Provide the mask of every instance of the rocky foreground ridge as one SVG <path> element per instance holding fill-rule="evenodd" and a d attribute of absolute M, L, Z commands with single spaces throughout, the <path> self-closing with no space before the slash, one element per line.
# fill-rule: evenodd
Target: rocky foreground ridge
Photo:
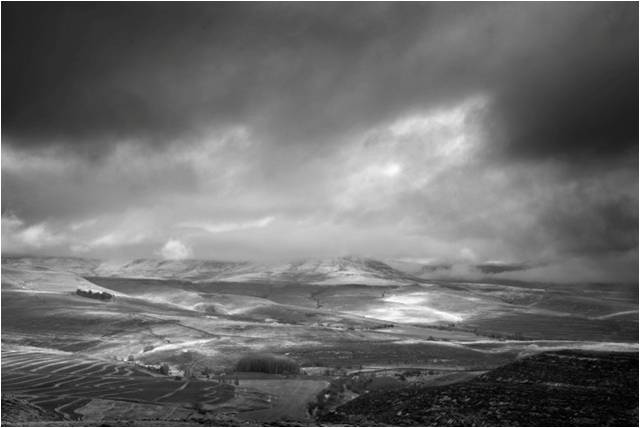
<path fill-rule="evenodd" d="M 392 426 L 638 426 L 638 353 L 612 353 L 573 351 L 557 351 L 534 355 L 491 371 L 466 382 L 438 387 L 409 387 L 363 395 L 321 418 L 321 423 L 347 425 Z"/>

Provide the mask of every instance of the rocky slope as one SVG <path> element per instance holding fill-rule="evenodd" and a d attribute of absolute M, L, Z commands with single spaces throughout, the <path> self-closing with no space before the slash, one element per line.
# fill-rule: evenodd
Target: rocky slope
<path fill-rule="evenodd" d="M 437 387 L 412 387 L 383 392 L 366 394 L 338 408 L 321 419 L 322 423 L 357 425 L 430 426 L 638 426 L 638 353 L 602 353 L 578 351 L 558 351 L 545 353 L 522 359 L 463 383 Z"/>
<path fill-rule="evenodd" d="M 59 421 L 62 419 L 59 415 L 53 412 L 47 411 L 40 407 L 35 405 L 24 399 L 16 397 L 11 394 L 3 394 L 1 402 L 2 418 L 2 426 L 19 426 L 40 425 L 44 422 Z"/>

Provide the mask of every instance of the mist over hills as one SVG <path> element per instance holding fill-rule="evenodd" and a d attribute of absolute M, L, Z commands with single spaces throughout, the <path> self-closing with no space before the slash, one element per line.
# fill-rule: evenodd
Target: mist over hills
<path fill-rule="evenodd" d="M 407 285 L 420 280 L 408 273 L 394 268 L 378 260 L 356 257 L 344 257 L 321 259 L 306 259 L 288 262 L 274 263 L 234 262 L 203 260 L 181 260 L 137 259 L 129 261 L 102 261 L 95 259 L 89 259 L 58 257 L 24 257 L 3 257 L 3 265 L 19 268 L 62 270 L 84 276 L 116 277 L 182 280 L 196 282 L 226 281 L 233 282 L 267 282 L 329 284 Z"/>
<path fill-rule="evenodd" d="M 488 261 L 480 263 L 468 263 L 399 258 L 374 259 L 369 257 L 347 256 L 324 258 L 303 258 L 270 262 L 210 260 L 196 259 L 165 259 L 143 258 L 128 260 L 103 260 L 91 258 L 16 255 L 6 255 L 2 257 L 2 265 L 18 268 L 59 270 L 84 276 L 168 279 L 198 282 L 224 281 L 235 282 L 309 283 L 322 285 L 339 284 L 392 285 L 408 285 L 433 279 L 496 280 L 529 280 L 526 276 L 530 271 L 538 274 L 547 267 L 546 263 Z M 539 281 L 555 284 L 555 278 L 545 281 L 543 274 Z"/>
<path fill-rule="evenodd" d="M 144 258 L 103 260 L 94 258 L 38 256 L 19 254 L 2 256 L 3 266 L 32 269 L 46 269 L 69 272 L 82 276 L 165 279 L 203 283 L 216 281 L 244 283 L 248 282 L 332 285 L 344 284 L 383 285 L 408 285 L 436 280 L 496 282 L 507 284 L 517 281 L 531 282 L 549 285 L 560 284 L 587 285 L 614 284 L 635 285 L 637 281 L 621 281 L 615 277 L 594 273 L 598 268 L 591 270 L 580 260 L 575 262 L 533 261 L 450 261 L 442 259 L 388 258 L 379 259 L 354 255 L 337 257 L 285 259 L 276 261 L 181 259 Z"/>

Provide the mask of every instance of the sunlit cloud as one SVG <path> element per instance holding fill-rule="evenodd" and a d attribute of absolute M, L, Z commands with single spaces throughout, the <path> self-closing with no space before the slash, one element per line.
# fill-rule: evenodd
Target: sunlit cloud
<path fill-rule="evenodd" d="M 410 190 L 423 189 L 438 177 L 474 160 L 474 154 L 481 153 L 486 141 L 482 132 L 484 124 L 482 120 L 489 104 L 487 97 L 475 96 L 448 107 L 409 113 L 388 123 L 384 123 L 364 132 L 341 153 L 345 160 L 342 169 L 347 172 L 346 177 L 338 175 L 336 184 L 335 201 L 338 208 L 347 210 L 366 209 L 379 209 L 386 205 L 395 204 L 395 199 Z"/>
<path fill-rule="evenodd" d="M 69 228 L 73 231 L 78 231 L 78 230 L 90 228 L 96 224 L 98 220 L 97 218 L 91 218 L 89 219 L 83 220 L 70 223 Z"/>
<path fill-rule="evenodd" d="M 192 250 L 186 245 L 178 240 L 173 239 L 169 239 L 158 252 L 164 259 L 175 260 L 179 260 L 188 258 L 192 256 L 193 254 Z"/>
<path fill-rule="evenodd" d="M 68 235 L 60 231 L 54 231 L 46 222 L 42 222 L 34 224 L 27 224 L 13 213 L 9 213 L 2 216 L 2 241 L 4 249 L 23 251 L 30 249 L 38 249 L 55 247 L 63 244 L 69 241 Z"/>
<path fill-rule="evenodd" d="M 90 247 L 118 247 L 120 246 L 136 244 L 144 241 L 146 236 L 142 233 L 139 233 L 130 235 L 122 233 L 109 233 L 99 237 L 92 241 L 87 245 Z"/>
<path fill-rule="evenodd" d="M 275 217 L 271 216 L 267 216 L 256 220 L 241 222 L 225 222 L 217 223 L 195 222 L 183 222 L 176 225 L 180 228 L 189 229 L 197 229 L 205 231 L 212 234 L 228 232 L 250 229 L 266 227 L 274 221 Z"/>
<path fill-rule="evenodd" d="M 5 228 L 7 232 L 14 231 L 25 223 L 13 213 L 9 213 L 5 214 L 3 212 L 1 219 L 2 229 L 3 227 L 3 233 L 5 233 Z"/>
<path fill-rule="evenodd" d="M 400 164 L 396 163 L 389 163 L 389 164 L 385 166 L 381 169 L 381 173 L 386 176 L 391 178 L 397 176 L 402 170 L 402 168 Z"/>
<path fill-rule="evenodd" d="M 485 95 L 477 95 L 468 97 L 461 103 L 451 106 L 432 109 L 421 112 L 416 112 L 410 113 L 396 119 L 388 125 L 388 130 L 395 136 L 399 138 L 410 137 L 418 135 L 427 135 L 439 132 L 449 132 L 453 129 L 460 128 L 466 126 L 470 119 L 470 115 L 487 109 L 489 105 L 489 97 Z"/>

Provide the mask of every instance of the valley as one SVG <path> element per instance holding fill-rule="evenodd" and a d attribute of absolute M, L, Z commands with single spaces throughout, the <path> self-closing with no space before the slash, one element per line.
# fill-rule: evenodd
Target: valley
<path fill-rule="evenodd" d="M 427 280 L 371 259 L 351 258 L 299 262 L 272 266 L 217 262 L 140 260 L 122 264 L 77 259 L 2 257 L 2 375 L 3 425 L 40 424 L 88 425 L 129 421 L 142 425 L 249 425 L 284 424 L 312 425 L 358 419 L 331 413 L 357 398 L 361 403 L 381 391 L 465 385 L 482 375 L 540 355 L 564 351 L 637 355 L 638 349 L 637 286 L 595 286 L 494 281 Z M 239 371 L 237 365 L 242 357 L 253 358 L 258 362 L 281 361 L 292 369 L 257 371 Z M 382 418 L 382 423 L 401 421 Z"/>

